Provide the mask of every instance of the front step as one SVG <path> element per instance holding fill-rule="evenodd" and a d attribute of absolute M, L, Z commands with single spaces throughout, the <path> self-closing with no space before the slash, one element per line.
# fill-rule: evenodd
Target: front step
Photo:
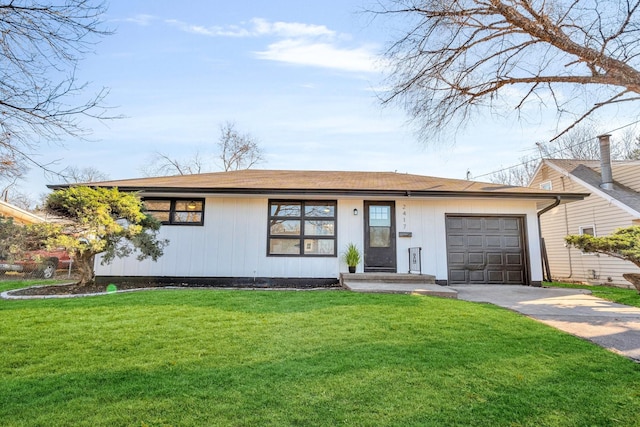
<path fill-rule="evenodd" d="M 342 273 L 340 277 L 340 282 L 343 287 L 352 291 L 359 292 L 388 293 L 397 293 L 414 294 L 436 296 L 450 298 L 457 298 L 457 293 L 455 290 L 435 284 L 435 277 L 431 275 L 399 274 L 386 273 Z"/>
<path fill-rule="evenodd" d="M 341 273 L 340 278 L 341 285 L 345 281 L 355 282 L 356 281 L 373 282 L 396 283 L 410 283 L 414 284 L 418 283 L 425 284 L 435 284 L 435 276 L 426 274 L 387 273 Z"/>

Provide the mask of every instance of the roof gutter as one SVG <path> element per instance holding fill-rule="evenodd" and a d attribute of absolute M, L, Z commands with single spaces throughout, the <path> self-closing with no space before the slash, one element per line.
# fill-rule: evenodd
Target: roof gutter
<path fill-rule="evenodd" d="M 547 193 L 532 193 L 473 191 L 463 191 L 449 190 L 445 191 L 433 190 L 387 190 L 365 189 L 316 189 L 278 188 L 230 188 L 184 187 L 156 187 L 134 186 L 121 186 L 117 189 L 126 192 L 137 192 L 143 195 L 156 193 L 177 194 L 192 194 L 196 193 L 206 195 L 223 195 L 230 194 L 235 195 L 306 196 L 349 196 L 372 197 L 461 197 L 486 198 L 547 199 L 551 196 Z M 567 193 L 562 195 L 563 199 L 581 200 L 588 194 L 578 193 Z M 49 189 L 57 190 L 67 188 L 74 184 L 64 184 L 60 185 L 48 185 Z"/>
<path fill-rule="evenodd" d="M 548 206 L 538 211 L 537 216 L 538 221 L 537 222 L 540 242 L 540 246 L 541 258 L 543 270 L 543 281 L 551 282 L 551 273 L 550 269 L 546 255 L 545 244 L 542 235 L 541 224 L 540 217 L 545 213 L 551 210 L 560 205 L 562 198 L 561 196 L 555 196 L 555 201 Z"/>

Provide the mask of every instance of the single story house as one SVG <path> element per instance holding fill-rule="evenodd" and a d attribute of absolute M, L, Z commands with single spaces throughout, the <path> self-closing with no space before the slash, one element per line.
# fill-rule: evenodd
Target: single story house
<path fill-rule="evenodd" d="M 108 181 L 88 184 L 138 193 L 151 214 L 162 221 L 161 236 L 171 242 L 158 262 L 136 260 L 135 256 L 116 260 L 109 265 L 96 264 L 96 279 L 107 281 L 113 278 L 150 279 L 175 282 L 180 280 L 219 283 L 335 283 L 348 266 L 340 258 L 348 243 L 355 243 L 365 255 L 357 272 L 406 273 L 410 271 L 433 275 L 437 284 L 509 284 L 540 285 L 542 278 L 538 216 L 550 206 L 583 199 L 586 193 L 555 191 L 390 172 L 251 170 Z"/>
<path fill-rule="evenodd" d="M 602 160 L 554 159 L 544 159 L 538 167 L 530 183 L 533 189 L 545 189 L 553 191 L 585 192 L 591 194 L 580 201 L 555 207 L 541 218 L 541 228 L 547 254 L 549 272 L 552 278 L 557 280 L 583 282 L 593 284 L 609 284 L 627 287 L 632 285 L 622 277 L 622 273 L 640 273 L 640 269 L 630 262 L 605 255 L 584 253 L 578 249 L 565 245 L 564 236 L 571 234 L 590 234 L 596 236 L 604 236 L 613 233 L 616 229 L 640 224 L 640 161 L 610 161 L 607 146 Z M 608 145 L 607 139 L 601 143 Z"/>

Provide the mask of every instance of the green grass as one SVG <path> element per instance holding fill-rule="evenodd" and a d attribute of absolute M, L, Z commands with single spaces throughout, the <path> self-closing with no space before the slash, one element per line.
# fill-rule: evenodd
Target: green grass
<path fill-rule="evenodd" d="M 39 279 L 41 280 L 10 280 L 0 281 L 0 292 L 16 289 L 23 288 L 36 285 L 45 285 L 63 283 L 67 283 L 69 280 L 63 280 L 55 279 L 45 280 Z"/>
<path fill-rule="evenodd" d="M 555 287 L 579 289 L 587 289 L 591 291 L 594 296 L 614 302 L 636 307 L 640 307 L 640 295 L 636 289 L 628 289 L 609 286 L 575 284 L 556 282 L 549 283 L 545 281 L 544 286 L 547 287 Z"/>
<path fill-rule="evenodd" d="M 486 304 L 408 295 L 362 294 L 343 292 L 157 290 L 144 292 L 59 300 L 0 301 L 0 426 L 452 426 L 640 426 L 640 365 L 515 313 Z"/>

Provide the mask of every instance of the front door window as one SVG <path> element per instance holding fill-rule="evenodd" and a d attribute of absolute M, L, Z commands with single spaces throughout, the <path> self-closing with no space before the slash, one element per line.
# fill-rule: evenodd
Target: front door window
<path fill-rule="evenodd" d="M 381 248 L 388 248 L 391 244 L 391 206 L 378 206 L 374 205 L 369 207 L 369 225 L 370 247 Z"/>

